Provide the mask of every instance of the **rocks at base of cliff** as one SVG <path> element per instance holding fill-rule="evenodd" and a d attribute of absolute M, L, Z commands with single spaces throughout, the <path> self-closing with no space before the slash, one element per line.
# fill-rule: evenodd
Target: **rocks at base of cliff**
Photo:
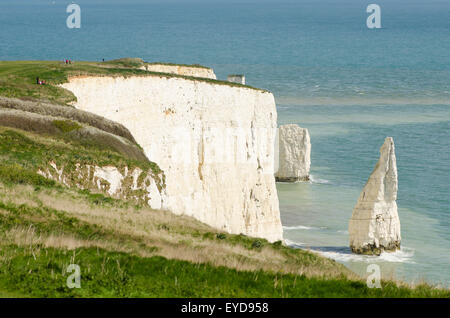
<path fill-rule="evenodd" d="M 384 143 L 380 150 L 380 158 L 368 180 L 362 192 L 354 209 L 349 225 L 350 247 L 353 252 L 358 254 L 375 255 L 379 255 L 384 251 L 395 251 L 399 249 L 401 240 L 400 225 L 396 202 L 398 187 L 398 180 L 395 150 L 393 138 L 387 137 Z"/>
<path fill-rule="evenodd" d="M 375 255 L 380 256 L 383 251 L 392 252 L 400 249 L 400 241 L 390 242 L 387 246 L 382 246 L 374 244 L 368 244 L 364 246 L 360 247 L 356 247 L 352 246 L 351 247 L 352 252 L 356 254 L 369 255 Z"/>
<path fill-rule="evenodd" d="M 311 150 L 310 136 L 307 128 L 302 128 L 295 124 L 281 125 L 278 130 L 278 171 L 275 167 L 275 175 L 276 181 L 283 182 L 307 181 L 310 179 L 309 175 L 311 162 L 310 158 Z"/>

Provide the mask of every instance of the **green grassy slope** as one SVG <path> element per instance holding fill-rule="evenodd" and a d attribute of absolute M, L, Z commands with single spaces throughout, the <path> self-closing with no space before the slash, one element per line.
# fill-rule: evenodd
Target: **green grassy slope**
<path fill-rule="evenodd" d="M 14 249 L 15 256 L 0 271 L 0 286 L 32 296 L 43 297 L 343 297 L 430 297 L 445 296 L 443 292 L 435 291 L 424 287 L 415 289 L 399 288 L 392 283 L 384 284 L 383 289 L 368 289 L 363 282 L 352 281 L 344 279 L 325 280 L 285 274 L 277 274 L 260 271 L 238 271 L 224 267 L 215 267 L 205 264 L 196 265 L 185 261 L 170 260 L 158 256 L 146 258 L 139 257 L 124 253 L 110 252 L 94 248 L 82 248 L 71 251 L 67 251 L 50 248 L 41 250 L 33 255 L 32 250 L 20 249 L 9 247 L 2 253 L 8 253 L 10 249 Z M 81 289 L 65 287 L 68 275 L 65 270 L 71 261 L 81 267 Z"/>

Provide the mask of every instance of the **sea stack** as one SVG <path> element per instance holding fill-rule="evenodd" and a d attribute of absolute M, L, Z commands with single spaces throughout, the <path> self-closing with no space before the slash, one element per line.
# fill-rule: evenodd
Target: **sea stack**
<path fill-rule="evenodd" d="M 306 128 L 302 128 L 295 124 L 287 124 L 279 127 L 278 132 L 278 171 L 275 167 L 275 175 L 276 181 L 285 182 L 308 181 L 309 176 L 311 161 L 310 157 L 311 151 L 310 135 Z"/>
<path fill-rule="evenodd" d="M 395 251 L 400 248 L 401 237 L 400 228 L 400 223 L 396 203 L 398 187 L 398 180 L 396 160 L 394 142 L 392 137 L 387 137 L 383 145 L 380 150 L 380 158 L 368 180 L 362 192 L 354 209 L 349 225 L 350 247 L 353 253 L 371 255 L 380 255 L 382 251 Z"/>

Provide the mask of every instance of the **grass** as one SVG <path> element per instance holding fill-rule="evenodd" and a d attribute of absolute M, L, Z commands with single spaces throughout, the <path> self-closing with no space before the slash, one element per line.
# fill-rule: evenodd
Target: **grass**
<path fill-rule="evenodd" d="M 420 288 L 412 290 L 385 283 L 382 289 L 369 289 L 363 283 L 342 279 L 324 280 L 286 274 L 278 274 L 260 271 L 252 272 L 212 266 L 207 264 L 194 264 L 184 261 L 169 260 L 158 256 L 144 258 L 118 252 L 111 252 L 95 248 L 80 248 L 69 252 L 51 248 L 35 250 L 31 248 L 17 248 L 13 246 L 2 251 L 3 257 L 7 259 L 0 268 L 0 286 L 7 290 L 14 290 L 33 297 L 338 297 L 344 294 L 350 297 L 431 297 L 442 296 L 441 292 Z M 65 272 L 70 263 L 79 265 L 81 270 L 80 288 L 69 289 L 66 284 L 69 273 Z M 14 257 L 7 256 L 14 250 Z"/>
<path fill-rule="evenodd" d="M 164 211 L 154 211 L 146 207 L 127 205 L 117 200 L 102 203 L 90 201 L 86 193 L 66 188 L 51 188 L 0 184 L 0 295 L 35 297 L 450 297 L 450 292 L 424 284 L 413 287 L 393 281 L 382 281 L 382 289 L 369 289 L 364 282 L 342 265 L 308 251 L 288 248 L 278 243 L 270 243 L 262 239 L 221 233 L 191 218 L 178 216 Z M 69 264 L 78 264 L 81 269 L 81 289 L 69 289 L 66 285 L 68 274 L 65 270 Z"/>
<path fill-rule="evenodd" d="M 31 113 L 51 118 L 63 118 L 67 120 L 75 121 L 82 124 L 96 128 L 103 131 L 126 139 L 137 146 L 139 146 L 129 131 L 122 125 L 94 114 L 70 107 L 66 107 L 55 104 L 44 103 L 40 101 L 36 102 L 19 100 L 15 98 L 10 98 L 0 97 L 0 111 L 6 112 L 7 111 L 14 111 L 26 113 Z"/>
<path fill-rule="evenodd" d="M 0 177 L 3 182 L 9 184 L 29 184 L 37 186 L 50 187 L 56 187 L 56 182 L 48 179 L 40 175 L 33 171 L 24 168 L 18 164 L 2 164 L 0 167 Z"/>
<path fill-rule="evenodd" d="M 75 141 L 66 139 L 62 136 L 44 136 L 18 130 L 6 128 L 0 126 L 0 156 L 2 168 L 0 168 L 0 181 L 8 182 L 10 180 L 20 178 L 23 183 L 27 183 L 35 185 L 41 185 L 41 180 L 36 173 L 40 169 L 44 169 L 49 166 L 49 162 L 54 162 L 58 167 L 64 166 L 69 170 L 75 170 L 76 164 L 105 166 L 110 165 L 118 167 L 122 167 L 126 166 L 130 169 L 137 167 L 145 171 L 151 170 L 156 174 L 161 172 L 160 168 L 154 163 L 147 161 L 141 161 L 130 159 L 104 148 L 99 148 L 95 145 Z M 77 129 L 78 125 L 63 121 L 54 124 L 64 131 Z"/>
<path fill-rule="evenodd" d="M 246 85 L 224 81 L 171 74 L 145 71 L 136 67 L 141 64 L 135 59 L 120 59 L 107 62 L 74 62 L 74 64 L 65 64 L 61 61 L 0 61 L 0 96 L 36 101 L 45 101 L 65 105 L 71 105 L 72 102 L 76 101 L 76 97 L 69 91 L 62 88 L 56 85 L 68 82 L 69 77 L 84 76 L 92 75 L 99 76 L 155 76 L 173 78 L 171 77 L 182 78 L 188 80 L 212 83 L 218 85 L 225 85 L 235 87 L 243 87 L 263 91 L 265 91 Z M 36 77 L 46 81 L 48 85 L 36 85 Z"/>
<path fill-rule="evenodd" d="M 140 58 L 121 58 L 119 59 L 112 60 L 108 61 L 105 61 L 104 64 L 109 65 L 118 66 L 126 68 L 137 68 L 141 67 L 145 65 L 144 61 Z"/>
<path fill-rule="evenodd" d="M 155 251 L 161 256 L 196 262 L 208 262 L 218 266 L 233 267 L 237 269 L 263 269 L 310 275 L 322 275 L 326 272 L 328 276 L 338 276 L 344 273 L 351 274 L 346 268 L 332 261 L 301 250 L 293 250 L 277 244 L 271 244 L 267 241 L 240 235 L 225 235 L 191 218 L 176 216 L 164 211 L 154 211 L 143 206 L 125 205 L 123 201 L 116 200 L 106 201 L 91 201 L 90 194 L 65 188 L 40 188 L 21 185 L 2 185 L 0 199 L 0 220 L 6 237 L 1 240 L 13 244 L 24 242 L 53 247 L 57 243 L 59 247 L 80 246 L 91 246 L 108 247 L 112 250 L 126 251 L 142 256 L 154 255 Z M 261 242 L 257 247 L 253 242 Z"/>
<path fill-rule="evenodd" d="M 69 120 L 54 120 L 53 123 L 54 126 L 58 128 L 61 132 L 68 133 L 78 129 L 82 128 L 82 126 L 76 122 Z"/>

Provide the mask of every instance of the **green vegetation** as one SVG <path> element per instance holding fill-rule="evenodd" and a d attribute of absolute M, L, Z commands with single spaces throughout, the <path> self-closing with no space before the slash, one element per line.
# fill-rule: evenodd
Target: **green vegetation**
<path fill-rule="evenodd" d="M 414 290 L 398 287 L 391 283 L 385 283 L 382 289 L 368 289 L 364 283 L 342 279 L 324 280 L 286 274 L 277 274 L 260 271 L 239 271 L 223 267 L 216 267 L 206 264 L 194 264 L 184 261 L 170 260 L 157 256 L 146 258 L 134 256 L 124 253 L 110 252 L 95 248 L 81 248 L 70 251 L 66 251 L 50 248 L 34 251 L 30 248 L 20 248 L 8 246 L 0 257 L 13 253 L 14 257 L 8 259 L 7 263 L 0 267 L 0 286 L 5 289 L 12 290 L 34 297 L 339 297 L 343 295 L 350 297 L 432 297 L 443 296 L 447 294 L 426 288 L 418 288 Z M 66 284 L 67 276 L 66 269 L 71 262 L 79 265 L 81 270 L 81 288 L 69 289 Z"/>
<path fill-rule="evenodd" d="M 58 128 L 61 132 L 68 133 L 75 130 L 82 128 L 83 127 L 76 122 L 68 120 L 54 120 L 53 122 L 54 126 Z"/>
<path fill-rule="evenodd" d="M 118 66 L 126 68 L 137 68 L 141 67 L 145 65 L 144 61 L 140 58 L 122 58 L 113 60 L 107 61 L 105 61 L 104 64 Z"/>
<path fill-rule="evenodd" d="M 139 146 L 127 128 L 120 124 L 89 112 L 70 107 L 65 107 L 60 105 L 44 103 L 41 101 L 34 102 L 30 101 L 25 101 L 13 98 L 0 97 L 0 110 L 3 109 L 3 112 L 17 110 L 16 114 L 22 112 L 25 118 L 27 112 L 30 118 L 30 113 L 43 116 L 49 119 L 54 118 L 62 118 L 80 123 L 103 131 L 124 138 L 132 144 Z M 22 129 L 27 130 L 25 125 Z M 41 116 L 33 116 L 37 118 Z M 6 122 L 3 121 L 5 126 Z M 41 126 L 44 123 L 40 123 Z"/>
<path fill-rule="evenodd" d="M 12 98 L 18 98 L 26 100 L 34 100 L 47 101 L 63 105 L 69 105 L 76 100 L 76 97 L 70 92 L 56 85 L 66 83 L 70 77 L 93 75 L 100 76 L 143 76 L 176 77 L 186 79 L 236 87 L 244 87 L 264 91 L 253 87 L 230 82 L 164 73 L 152 72 L 142 70 L 136 67 L 141 66 L 139 59 L 120 59 L 107 62 L 75 62 L 72 64 L 66 64 L 61 61 L 0 61 L 0 96 Z M 36 77 L 46 81 L 47 85 L 36 85 Z"/>
<path fill-rule="evenodd" d="M 48 179 L 40 175 L 33 171 L 24 168 L 18 164 L 8 164 L 2 162 L 2 165 L 0 167 L 0 177 L 1 181 L 7 184 L 29 184 L 37 186 L 52 187 L 56 187 L 56 182 Z"/>
<path fill-rule="evenodd" d="M 22 183 L 26 183 L 39 186 L 44 185 L 41 176 L 36 173 L 40 169 L 44 171 L 52 161 L 59 167 L 63 166 L 70 171 L 74 171 L 76 164 L 85 165 L 94 165 L 103 166 L 112 165 L 118 167 L 122 167 L 126 166 L 130 169 L 138 167 L 144 171 L 152 170 L 156 174 L 161 172 L 160 168 L 154 163 L 147 161 L 139 161 L 127 158 L 117 153 L 82 142 L 67 139 L 62 136 L 43 136 L 22 132 L 12 129 L 7 129 L 0 127 L 0 156 L 1 160 L 0 181 L 7 182 L 20 179 Z M 61 130 L 73 130 L 76 125 L 69 124 L 64 121 L 64 124 L 58 123 Z"/>

